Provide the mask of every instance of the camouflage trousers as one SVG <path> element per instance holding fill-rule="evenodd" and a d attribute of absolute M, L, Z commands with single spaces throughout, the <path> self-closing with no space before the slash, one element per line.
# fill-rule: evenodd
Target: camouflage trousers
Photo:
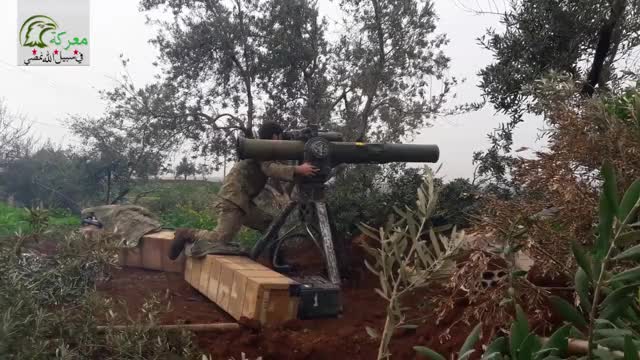
<path fill-rule="evenodd" d="M 242 252 L 238 245 L 231 243 L 240 230 L 243 225 L 253 229 L 264 233 L 268 228 L 273 219 L 271 215 L 259 209 L 256 205 L 252 203 L 246 212 L 232 202 L 222 198 L 216 205 L 217 215 L 217 225 L 215 229 L 211 231 L 207 230 L 200 230 L 195 232 L 194 243 L 186 247 L 185 252 L 187 256 L 199 257 L 204 256 L 209 253 L 218 254 L 237 254 Z"/>

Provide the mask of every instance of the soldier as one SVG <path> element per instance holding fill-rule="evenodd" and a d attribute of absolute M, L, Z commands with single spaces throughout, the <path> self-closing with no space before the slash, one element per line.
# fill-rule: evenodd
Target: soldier
<path fill-rule="evenodd" d="M 184 249 L 186 256 L 203 257 L 209 253 L 226 254 L 240 253 L 238 246 L 230 242 L 244 225 L 264 233 L 272 221 L 272 217 L 257 207 L 253 200 L 263 189 L 269 177 L 292 182 L 295 176 L 312 176 L 319 170 L 308 162 L 300 165 L 286 165 L 271 161 L 261 162 L 247 158 L 236 163 L 225 178 L 218 195 L 220 199 L 216 206 L 218 212 L 217 225 L 216 229 L 212 231 L 183 228 L 177 228 L 169 255 L 170 259 L 176 259 Z M 259 130 L 259 139 L 281 140 L 283 129 L 279 124 L 272 122 L 264 122 Z"/>

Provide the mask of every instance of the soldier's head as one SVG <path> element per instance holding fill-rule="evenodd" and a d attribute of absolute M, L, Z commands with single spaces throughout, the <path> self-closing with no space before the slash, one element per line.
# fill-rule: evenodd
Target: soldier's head
<path fill-rule="evenodd" d="M 271 140 L 281 140 L 282 138 L 283 129 L 278 123 L 271 121 L 266 121 L 260 126 L 258 134 L 260 139 Z"/>

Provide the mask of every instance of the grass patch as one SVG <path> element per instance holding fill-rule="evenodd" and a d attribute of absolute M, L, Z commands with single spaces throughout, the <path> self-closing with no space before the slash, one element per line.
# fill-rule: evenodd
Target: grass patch
<path fill-rule="evenodd" d="M 185 206 L 180 206 L 172 211 L 162 214 L 161 219 L 164 227 L 177 228 L 181 227 L 190 228 L 212 230 L 217 226 L 217 220 L 212 211 L 197 211 Z M 260 233 L 252 229 L 243 226 L 234 240 L 246 248 L 251 248 L 256 243 L 260 236 Z"/>
<path fill-rule="evenodd" d="M 8 204 L 0 202 L 0 237 L 5 237 L 19 233 L 25 235 L 35 232 L 34 225 L 30 220 L 29 211 L 24 208 L 20 208 L 10 207 Z M 69 229 L 80 225 L 80 219 L 63 210 L 54 209 L 48 210 L 46 215 L 47 223 L 46 228 L 54 230 Z"/>
<path fill-rule="evenodd" d="M 161 180 L 151 182 L 136 189 L 131 195 L 134 199 L 137 195 L 146 194 L 140 198 L 138 204 L 147 208 L 158 215 L 164 227 L 177 228 L 181 227 L 190 228 L 212 230 L 217 226 L 216 212 L 212 207 L 218 199 L 217 194 L 220 188 L 221 183 L 202 181 Z M 235 240 L 248 249 L 253 246 L 261 234 L 249 228 L 243 227 Z"/>

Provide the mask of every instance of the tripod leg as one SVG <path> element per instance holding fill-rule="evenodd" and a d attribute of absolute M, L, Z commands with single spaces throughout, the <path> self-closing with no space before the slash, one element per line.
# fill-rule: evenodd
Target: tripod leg
<path fill-rule="evenodd" d="M 322 240 L 329 279 L 334 285 L 339 285 L 341 281 L 332 237 L 330 224 L 328 219 L 327 208 L 325 202 L 315 202 L 320 229 L 322 236 Z"/>
<path fill-rule="evenodd" d="M 293 201 L 292 200 L 278 216 L 270 225 L 265 234 L 258 240 L 254 246 L 251 251 L 250 256 L 254 260 L 258 258 L 271 243 L 278 237 L 278 233 L 293 209 L 297 206 L 297 202 Z"/>

